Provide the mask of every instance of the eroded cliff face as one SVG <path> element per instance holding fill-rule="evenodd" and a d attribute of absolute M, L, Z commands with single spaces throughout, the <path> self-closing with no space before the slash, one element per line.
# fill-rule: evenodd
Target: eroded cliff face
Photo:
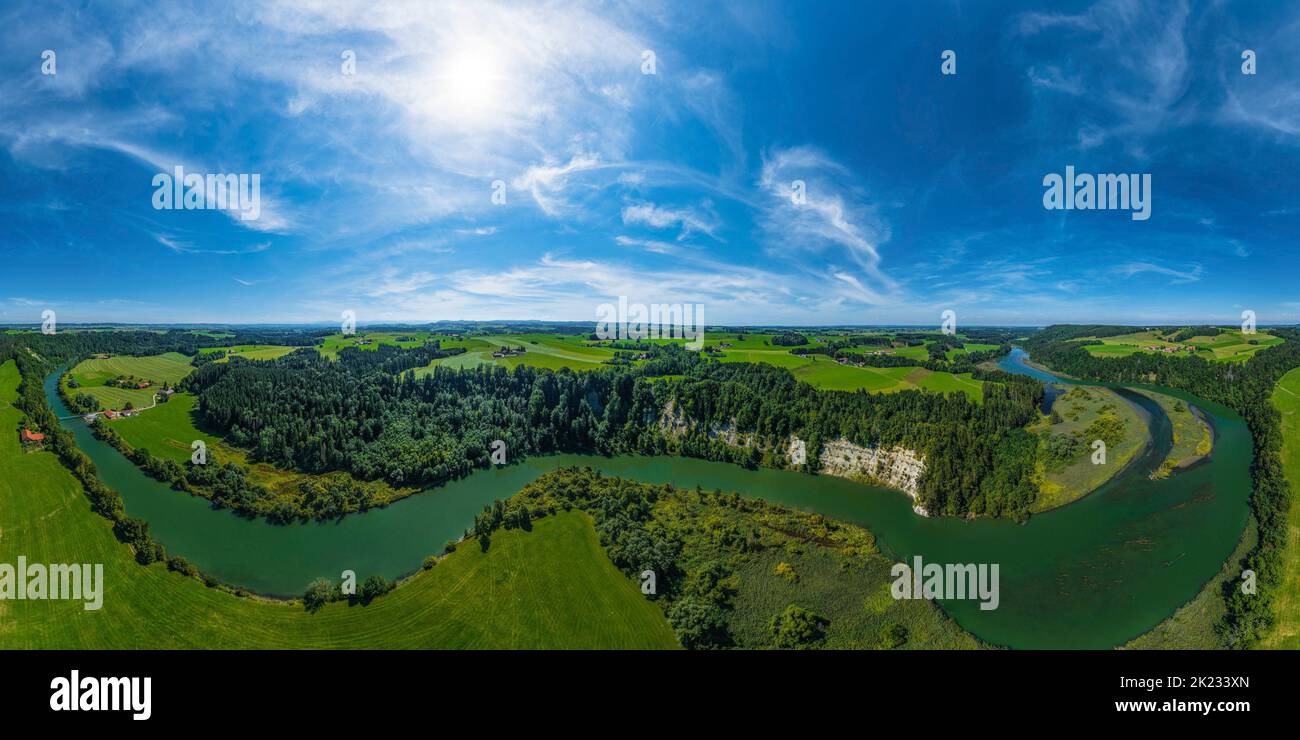
<path fill-rule="evenodd" d="M 925 469 L 924 459 L 915 451 L 899 446 L 889 448 L 860 446 L 844 439 L 835 439 L 824 443 L 818 459 L 821 473 L 862 480 L 898 489 L 909 495 L 914 500 L 913 510 L 923 516 L 928 516 L 928 512 L 916 502 L 919 488 L 919 481 Z"/>
<path fill-rule="evenodd" d="M 818 460 L 820 473 L 853 479 L 898 489 L 913 499 L 913 511 L 922 516 L 928 516 L 928 512 L 916 502 L 920 479 L 925 469 L 925 460 L 918 452 L 899 446 L 888 448 L 860 446 L 842 438 L 824 442 Z M 663 410 L 658 422 L 660 429 L 669 436 L 681 436 L 696 428 L 697 424 L 688 417 L 670 400 Z M 752 433 L 737 432 L 732 425 L 712 424 L 708 431 L 708 435 L 735 447 L 750 448 L 757 444 Z M 806 446 L 803 440 L 791 434 L 784 452 L 791 469 L 799 466 L 806 457 Z"/>

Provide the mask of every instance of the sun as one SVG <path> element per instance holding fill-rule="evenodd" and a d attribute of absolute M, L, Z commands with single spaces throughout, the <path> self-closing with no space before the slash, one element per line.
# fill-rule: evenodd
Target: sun
<path fill-rule="evenodd" d="M 468 45 L 450 51 L 435 64 L 431 80 L 435 88 L 432 92 L 441 117 L 456 121 L 475 123 L 491 117 L 502 110 L 506 102 L 504 93 L 508 85 L 501 50 L 489 45 Z"/>

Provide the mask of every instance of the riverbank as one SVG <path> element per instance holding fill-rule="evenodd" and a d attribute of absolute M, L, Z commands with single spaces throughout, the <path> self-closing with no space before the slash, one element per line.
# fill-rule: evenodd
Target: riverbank
<path fill-rule="evenodd" d="M 1156 402 L 1171 422 L 1173 446 L 1163 462 L 1151 475 L 1155 478 L 1166 478 L 1178 471 L 1184 470 L 1212 455 L 1214 435 L 1211 424 L 1199 409 L 1179 399 L 1150 390 L 1134 390 Z"/>
<path fill-rule="evenodd" d="M 1218 650 L 1227 649 L 1217 629 L 1227 612 L 1223 596 L 1224 590 L 1231 584 L 1235 586 L 1241 583 L 1242 564 L 1249 553 L 1258 543 L 1258 526 L 1252 515 L 1236 547 L 1220 569 L 1191 600 L 1181 606 L 1170 616 L 1142 635 L 1122 645 L 1120 649 L 1152 650 L 1159 649 L 1188 650 Z"/>
<path fill-rule="evenodd" d="M 1103 387 L 1076 385 L 1057 398 L 1051 413 L 1028 427 L 1040 440 L 1040 453 L 1037 465 L 1040 487 L 1032 511 L 1039 514 L 1072 503 L 1096 490 L 1107 481 L 1120 474 L 1150 442 L 1151 428 L 1138 407 L 1114 391 Z M 1103 452 L 1095 445 L 1099 441 L 1105 442 L 1104 457 L 1096 457 Z"/>
<path fill-rule="evenodd" d="M 1144 475 L 1125 475 L 1071 506 L 1036 516 L 1023 526 L 1007 521 L 916 517 L 906 496 L 838 478 L 739 466 L 690 458 L 560 456 L 528 460 L 508 468 L 479 471 L 465 479 L 338 522 L 273 526 L 236 517 L 148 478 L 79 422 L 70 425 L 78 445 L 94 458 L 101 478 L 123 495 L 129 514 L 149 521 L 153 537 L 220 579 L 270 594 L 301 594 L 306 581 L 350 567 L 360 575 L 375 573 L 394 579 L 419 568 L 420 562 L 449 539 L 456 539 L 487 503 L 506 498 L 543 473 L 561 466 L 590 465 L 610 475 L 651 483 L 739 492 L 866 527 L 887 556 L 900 561 L 919 554 L 928 562 L 1000 562 L 1004 581 L 1018 584 L 1006 592 L 998 610 L 989 613 L 966 601 L 944 602 L 941 606 L 964 628 L 990 644 L 1024 647 L 1108 647 L 1150 628 L 1195 594 L 1236 544 L 1244 520 L 1248 481 L 1243 454 L 1250 447 L 1241 420 L 1211 403 L 1210 414 L 1229 414 L 1222 422 L 1225 454 L 1154 491 Z M 1095 577 L 1105 569 L 1127 574 L 1119 583 Z M 1207 484 L 1215 485 L 1218 496 L 1196 495 Z M 1182 543 L 1190 539 L 1203 545 L 1187 553 Z M 1149 538 L 1151 532 L 1170 532 L 1172 537 Z"/>

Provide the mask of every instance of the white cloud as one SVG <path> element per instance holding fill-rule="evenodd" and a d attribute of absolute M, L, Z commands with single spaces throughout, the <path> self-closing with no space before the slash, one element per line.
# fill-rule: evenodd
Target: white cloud
<path fill-rule="evenodd" d="M 897 283 L 883 271 L 877 244 L 888 238 L 888 228 L 876 217 L 874 207 L 867 202 L 863 189 L 848 170 L 812 146 L 770 151 L 764 159 L 758 185 L 767 196 L 760 219 L 775 252 L 788 254 L 803 251 L 823 253 L 832 248 L 839 248 L 859 270 L 854 282 L 838 279 L 853 285 L 861 300 L 871 303 L 885 303 L 898 289 Z M 792 196 L 795 180 L 804 183 L 805 202 L 796 203 Z"/>
<path fill-rule="evenodd" d="M 684 208 L 662 207 L 650 202 L 645 202 L 626 206 L 621 211 L 623 223 L 627 225 L 643 225 L 658 229 L 680 228 L 678 239 L 684 239 L 693 232 L 700 232 L 716 238 L 717 217 L 709 211 L 711 205 L 707 202 L 702 204 L 703 212 L 694 208 Z"/>

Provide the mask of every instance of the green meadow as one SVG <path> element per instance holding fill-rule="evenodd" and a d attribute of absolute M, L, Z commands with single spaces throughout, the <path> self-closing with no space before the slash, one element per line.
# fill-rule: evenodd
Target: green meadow
<path fill-rule="evenodd" d="M 641 596 L 638 586 L 615 568 L 604 552 L 589 518 L 576 511 L 538 519 L 532 532 L 513 530 L 495 534 L 487 554 L 475 546 L 462 547 L 367 606 L 332 603 L 313 615 L 294 603 L 243 598 L 167 570 L 163 565 L 140 566 L 112 534 L 110 522 L 92 513 L 80 486 L 49 452 L 23 452 L 14 433 L 6 433 L 0 441 L 0 510 L 6 513 L 0 531 L 0 562 L 14 563 L 20 554 L 33 563 L 103 563 L 105 584 L 102 609 L 90 612 L 74 601 L 0 601 L 0 649 L 285 648 L 669 648 L 677 645 L 659 607 Z M 13 430 L 22 416 L 13 406 L 19 377 L 13 361 L 0 365 L 0 429 Z"/>
<path fill-rule="evenodd" d="M 584 336 L 536 333 L 532 334 L 509 334 L 467 337 L 443 342 L 442 346 L 450 348 L 461 347 L 467 351 L 462 354 L 436 361 L 416 374 L 425 374 L 438 365 L 455 368 L 472 367 L 481 364 L 498 364 L 510 369 L 522 365 L 557 370 L 568 368 L 574 370 L 589 370 L 599 368 L 606 361 L 615 357 L 615 350 L 589 342 Z M 503 346 L 511 349 L 524 348 L 524 354 L 498 358 L 493 357 Z"/>
<path fill-rule="evenodd" d="M 84 393 L 94 396 L 99 402 L 101 408 L 118 410 L 130 403 L 136 408 L 143 408 L 152 404 L 156 393 L 164 383 L 174 385 L 193 370 L 188 357 L 177 353 L 139 357 L 129 356 L 114 356 L 103 359 L 89 359 L 78 364 L 65 377 L 65 390 L 73 395 Z M 152 382 L 152 386 L 144 389 L 111 387 L 104 384 L 119 377 L 131 377 Z M 71 388 L 66 385 L 66 378 L 74 379 L 79 387 Z"/>
<path fill-rule="evenodd" d="M 421 346 L 429 339 L 444 339 L 444 346 L 456 346 L 445 341 L 448 337 L 440 336 L 428 331 L 413 331 L 381 332 L 366 332 L 362 331 L 348 335 L 338 334 L 327 336 L 317 348 L 322 355 L 331 359 L 336 359 L 339 351 L 347 347 L 356 347 L 363 350 L 374 350 L 380 345 L 398 346 L 408 348 Z"/>
<path fill-rule="evenodd" d="M 765 363 L 789 369 L 797 379 L 821 389 L 846 391 L 893 392 L 911 389 L 920 389 L 938 392 L 962 391 L 975 401 L 982 401 L 982 382 L 972 379 L 970 373 L 955 374 L 932 371 L 919 367 L 897 367 L 885 368 L 842 365 L 825 355 L 793 355 L 785 348 L 724 348 L 721 362 L 738 362 Z M 904 350 L 921 350 L 922 358 L 927 357 L 923 347 L 909 347 Z"/>
<path fill-rule="evenodd" d="M 228 354 L 216 362 L 226 362 L 232 357 L 239 357 L 250 360 L 272 360 L 290 353 L 300 347 L 272 345 L 241 345 L 237 346 L 206 348 L 200 350 L 200 354 L 210 354 L 221 350 Z"/>
<path fill-rule="evenodd" d="M 1272 401 L 1280 413 L 1283 444 L 1281 455 L 1284 473 L 1290 487 L 1291 501 L 1286 551 L 1283 560 L 1284 585 L 1279 589 L 1276 610 L 1278 622 L 1273 634 L 1263 642 L 1263 647 L 1277 649 L 1300 649 L 1300 369 L 1293 369 L 1282 378 L 1274 390 Z"/>
<path fill-rule="evenodd" d="M 196 428 L 193 417 L 198 399 L 189 393 L 176 393 L 170 400 L 134 417 L 120 419 L 112 422 L 112 426 L 133 448 L 146 448 L 152 455 L 184 464 L 190 460 L 193 440 L 202 440 L 210 450 L 231 450 L 217 456 L 220 462 L 233 461 L 236 455 L 220 438 L 203 432 Z"/>
<path fill-rule="evenodd" d="M 1158 330 L 1149 330 L 1116 336 L 1100 338 L 1101 345 L 1088 345 L 1084 348 L 1093 355 L 1108 357 L 1120 357 L 1142 352 L 1161 352 L 1163 347 L 1175 350 L 1174 356 L 1189 356 L 1194 354 L 1204 359 L 1223 362 L 1244 362 L 1261 349 L 1281 343 L 1282 339 L 1269 335 L 1264 330 L 1248 336 L 1239 330 L 1227 330 L 1216 336 L 1195 336 L 1181 342 L 1168 341 L 1167 335 Z"/>

